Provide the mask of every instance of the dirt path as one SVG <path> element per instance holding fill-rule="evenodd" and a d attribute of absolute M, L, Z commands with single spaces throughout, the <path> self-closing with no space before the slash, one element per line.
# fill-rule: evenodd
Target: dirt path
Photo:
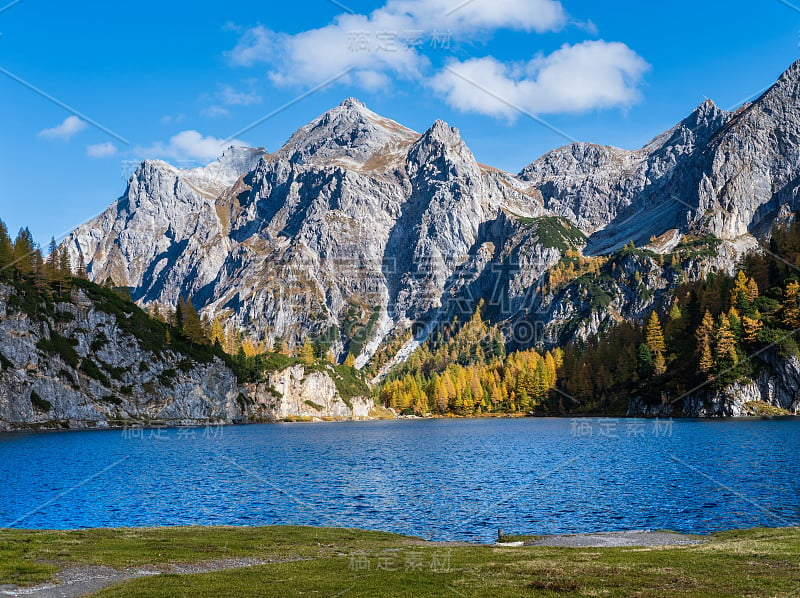
<path fill-rule="evenodd" d="M 28 587 L 0 586 L 0 597 L 6 596 L 44 598 L 76 598 L 92 594 L 110 586 L 137 578 L 167 574 L 181 575 L 229 570 L 279 562 L 287 562 L 300 559 L 272 559 L 268 560 L 244 558 L 240 559 L 228 559 L 195 563 L 160 565 L 125 569 L 121 570 L 103 566 L 87 566 L 68 568 L 58 573 L 54 582 Z"/>
<path fill-rule="evenodd" d="M 619 547 L 677 546 L 699 544 L 705 541 L 702 537 L 669 532 L 632 531 L 569 535 L 555 535 L 525 542 L 524 546 L 569 547 L 584 548 Z"/>

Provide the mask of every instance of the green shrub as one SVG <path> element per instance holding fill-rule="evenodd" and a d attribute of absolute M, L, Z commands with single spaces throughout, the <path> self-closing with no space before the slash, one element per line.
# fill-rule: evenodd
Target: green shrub
<path fill-rule="evenodd" d="M 174 379 L 178 376 L 178 372 L 174 369 L 169 368 L 163 371 L 157 376 L 161 384 L 168 387 L 172 387 L 174 383 Z"/>
<path fill-rule="evenodd" d="M 565 218 L 557 217 L 541 217 L 533 220 L 537 227 L 537 237 L 540 244 L 545 247 L 559 250 L 565 252 L 570 249 L 585 245 L 587 240 L 585 236 L 581 231 Z"/>
<path fill-rule="evenodd" d="M 98 381 L 102 384 L 107 387 L 111 386 L 109 379 L 91 359 L 83 359 L 80 365 L 80 370 L 88 376 Z"/>
<path fill-rule="evenodd" d="M 66 311 L 56 311 L 53 315 L 53 321 L 60 323 L 69 323 L 75 320 L 75 316 L 73 313 Z"/>
<path fill-rule="evenodd" d="M 51 332 L 50 339 L 41 339 L 37 344 L 37 348 L 48 354 L 60 356 L 63 361 L 72 367 L 77 367 L 80 361 L 80 357 L 73 347 L 78 343 L 73 339 L 68 339 L 60 335 L 55 332 Z"/>
<path fill-rule="evenodd" d="M 97 359 L 101 366 L 114 380 L 121 381 L 124 375 L 129 372 L 128 368 L 122 367 L 115 367 L 99 359 Z"/>
<path fill-rule="evenodd" d="M 98 331 L 94 339 L 90 345 L 90 349 L 94 352 L 100 351 L 108 344 L 109 340 L 103 331 Z"/>
<path fill-rule="evenodd" d="M 343 365 L 333 366 L 334 375 L 332 377 L 336 386 L 338 393 L 347 406 L 352 409 L 351 398 L 370 396 L 370 390 L 369 386 L 361 373 L 354 368 Z"/>
<path fill-rule="evenodd" d="M 42 398 L 39 394 L 34 391 L 31 391 L 30 399 L 33 407 L 39 411 L 44 412 L 48 412 L 52 409 L 52 404 L 48 401 Z"/>

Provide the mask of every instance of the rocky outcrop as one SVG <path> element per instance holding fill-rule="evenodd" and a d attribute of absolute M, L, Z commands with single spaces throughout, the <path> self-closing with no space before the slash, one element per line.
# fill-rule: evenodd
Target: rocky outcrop
<path fill-rule="evenodd" d="M 317 418 L 368 418 L 374 407 L 374 402 L 366 396 L 347 398 L 342 397 L 337 390 L 334 380 L 335 372 L 329 371 L 310 370 L 302 365 L 296 365 L 282 371 L 269 374 L 265 383 L 248 385 L 247 389 L 250 397 L 255 397 L 251 410 L 255 416 L 268 419 Z"/>
<path fill-rule="evenodd" d="M 697 389 L 679 401 L 656 405 L 649 405 L 638 399 L 632 399 L 628 415 L 658 417 L 735 417 L 800 415 L 800 359 L 796 356 L 782 356 L 778 349 L 771 349 L 761 354 L 754 360 L 758 372 L 752 381 L 737 382 L 721 390 L 715 390 L 710 386 Z"/>
<path fill-rule="evenodd" d="M 310 400 L 314 400 L 314 416 L 330 418 L 368 418 L 372 401 L 367 397 L 342 400 L 331 373 L 324 370 L 305 376 L 302 366 L 271 374 L 267 388 L 250 387 L 240 384 L 233 370 L 216 356 L 167 348 L 163 330 L 133 305 L 111 299 L 99 289 L 90 284 L 52 302 L 39 303 L 40 295 L 20 282 L 0 282 L 0 430 L 23 428 L 97 428 L 139 425 L 196 425 L 242 423 L 307 415 Z"/>

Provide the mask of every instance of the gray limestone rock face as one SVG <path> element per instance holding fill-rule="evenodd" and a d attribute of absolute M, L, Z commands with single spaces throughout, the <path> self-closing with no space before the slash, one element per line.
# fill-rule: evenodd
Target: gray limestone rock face
<path fill-rule="evenodd" d="M 37 312 L 32 316 L 21 307 L 20 294 L 13 286 L 0 282 L 0 430 L 26 428 L 99 428 L 150 425 L 197 425 L 242 423 L 281 418 L 284 414 L 301 415 L 305 400 L 316 400 L 315 416 L 342 419 L 367 418 L 373 404 L 369 397 L 359 397 L 346 401 L 341 398 L 331 373 L 324 371 L 304 375 L 302 365 L 272 374 L 272 381 L 287 380 L 279 393 L 241 384 L 232 370 L 218 358 L 202 361 L 168 349 L 157 352 L 143 348 L 141 340 L 120 326 L 120 319 L 127 315 L 104 312 L 82 289 L 72 291 L 71 301 L 55 303 L 50 314 Z M 266 396 L 270 399 L 267 408 L 262 406 Z"/>

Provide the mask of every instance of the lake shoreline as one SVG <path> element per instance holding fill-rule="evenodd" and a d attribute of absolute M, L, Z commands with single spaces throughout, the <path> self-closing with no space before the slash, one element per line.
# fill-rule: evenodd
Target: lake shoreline
<path fill-rule="evenodd" d="M 74 425 L 65 426 L 56 421 L 52 426 L 45 424 L 35 424 L 0 430 L 0 435 L 9 434 L 75 432 L 134 431 L 236 428 L 263 425 L 279 425 L 283 424 L 308 425 L 383 422 L 443 421 L 480 421 L 503 420 L 557 420 L 606 422 L 643 421 L 717 421 L 721 422 L 792 421 L 800 419 L 800 415 L 709 417 L 674 416 L 666 417 L 635 415 L 614 416 L 608 415 L 538 415 L 516 414 L 483 414 L 479 416 L 446 415 L 442 416 L 408 416 L 357 418 L 317 418 L 313 419 L 293 418 L 235 423 L 217 422 L 183 424 L 155 421 L 122 425 L 111 425 L 97 426 L 90 422 L 81 421 Z"/>

